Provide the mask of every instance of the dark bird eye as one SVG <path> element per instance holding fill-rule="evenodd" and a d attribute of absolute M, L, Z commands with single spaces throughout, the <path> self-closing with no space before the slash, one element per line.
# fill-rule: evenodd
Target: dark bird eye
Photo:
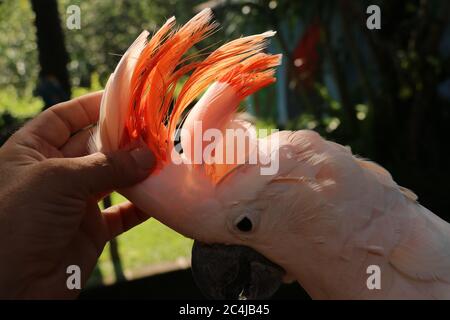
<path fill-rule="evenodd" d="M 251 221 L 249 218 L 245 217 L 243 217 L 236 225 L 236 226 L 240 231 L 247 232 L 251 231 L 253 226 Z"/>

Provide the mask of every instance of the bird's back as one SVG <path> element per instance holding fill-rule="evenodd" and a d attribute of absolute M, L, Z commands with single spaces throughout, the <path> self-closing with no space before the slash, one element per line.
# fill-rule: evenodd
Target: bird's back
<path fill-rule="evenodd" d="M 281 140 L 280 151 L 280 175 L 274 179 L 285 186 L 284 192 L 292 197 L 304 198 L 305 192 L 304 183 L 309 183 L 319 196 L 314 200 L 317 206 L 317 216 L 328 217 L 322 221 L 332 222 L 333 226 L 321 229 L 319 225 L 315 227 L 317 231 L 316 238 L 329 243 L 330 250 L 322 252 L 333 252 L 336 263 L 334 267 L 336 274 L 333 291 L 337 292 L 345 288 L 347 297 L 360 298 L 450 298 L 450 225 L 417 202 L 417 197 L 412 191 L 397 185 L 387 170 L 374 163 L 352 155 L 349 149 L 333 142 L 324 140 L 317 134 L 307 131 L 278 133 Z M 383 287 L 379 292 L 367 289 L 365 280 L 368 276 L 366 269 L 371 264 L 380 264 Z M 298 211 L 303 211 L 306 199 L 298 202 Z"/>

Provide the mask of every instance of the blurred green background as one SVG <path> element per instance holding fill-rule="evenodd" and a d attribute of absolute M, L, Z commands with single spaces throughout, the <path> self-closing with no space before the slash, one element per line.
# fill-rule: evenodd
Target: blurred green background
<path fill-rule="evenodd" d="M 153 31 L 169 17 L 175 15 L 179 23 L 184 23 L 202 8 L 211 7 L 221 28 L 209 38 L 194 47 L 196 51 L 244 35 L 276 30 L 277 34 L 268 48 L 272 53 L 283 53 L 283 64 L 277 70 L 278 83 L 259 92 L 246 101 L 247 110 L 256 117 L 260 126 L 287 129 L 313 129 L 330 139 L 352 147 L 354 153 L 373 159 L 391 172 L 398 183 L 415 191 L 423 204 L 445 219 L 450 220 L 450 201 L 446 191 L 450 180 L 448 130 L 450 118 L 450 51 L 449 0 L 350 1 L 304 0 L 212 0 L 208 1 L 164 0 L 9 0 L 1 0 L 0 5 L 0 143 L 29 118 L 51 104 L 95 90 L 101 89 L 123 53 L 143 28 Z M 109 283 L 118 278 L 132 278 L 158 271 L 154 266 L 186 267 L 189 260 L 191 242 L 155 221 L 149 221 L 119 237 L 112 250 L 107 246 L 90 284 Z M 366 8 L 373 3 L 381 8 L 381 30 L 368 30 Z M 80 7 L 80 29 L 70 30 L 66 24 L 70 4 Z M 112 203 L 121 202 L 120 196 L 113 194 Z M 111 253 L 119 255 L 119 260 L 110 258 Z"/>

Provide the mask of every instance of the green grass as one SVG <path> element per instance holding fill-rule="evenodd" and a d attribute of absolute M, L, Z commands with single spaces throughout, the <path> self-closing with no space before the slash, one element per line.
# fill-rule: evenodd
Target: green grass
<path fill-rule="evenodd" d="M 130 271 L 141 269 L 149 265 L 165 262 L 174 261 L 181 257 L 189 257 L 192 244 L 192 240 L 184 237 L 168 228 L 154 219 L 151 219 L 121 235 L 117 238 L 122 265 L 126 275 Z M 109 245 L 107 245 L 99 260 L 98 265 L 104 279 L 110 279 L 114 277 L 113 267 L 109 252 Z M 112 193 L 112 203 L 114 204 L 126 201 L 123 197 L 116 193 Z"/>
<path fill-rule="evenodd" d="M 40 111 L 44 105 L 43 101 L 39 98 L 32 95 L 31 90 L 27 90 L 23 95 L 19 95 L 17 91 L 12 87 L 5 87 L 0 90 L 0 113 L 7 111 L 16 117 L 21 118 L 32 117 Z"/>

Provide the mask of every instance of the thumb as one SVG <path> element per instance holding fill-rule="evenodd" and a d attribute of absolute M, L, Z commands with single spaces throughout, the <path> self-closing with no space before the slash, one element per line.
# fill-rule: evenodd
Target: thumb
<path fill-rule="evenodd" d="M 106 154 L 100 152 L 83 157 L 73 159 L 76 169 L 74 173 L 75 180 L 77 180 L 80 187 L 90 194 L 102 193 L 122 188 L 131 186 L 145 179 L 150 173 L 155 163 L 155 157 L 147 147 L 140 147 L 131 151 L 121 150 Z"/>

